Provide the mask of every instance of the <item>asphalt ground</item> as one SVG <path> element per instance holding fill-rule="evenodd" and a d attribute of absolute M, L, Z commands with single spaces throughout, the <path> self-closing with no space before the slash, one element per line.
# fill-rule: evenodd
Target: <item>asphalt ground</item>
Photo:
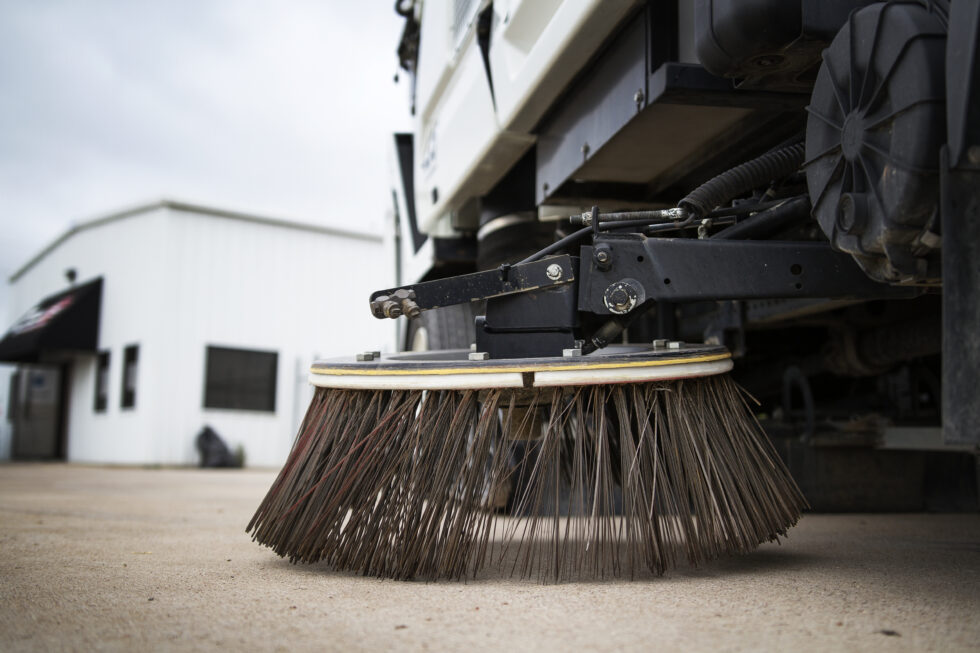
<path fill-rule="evenodd" d="M 467 582 L 396 582 L 336 573 L 320 565 L 294 566 L 251 541 L 243 529 L 276 474 L 271 471 L 105 468 L 68 465 L 0 464 L 0 650 L 327 650 L 537 651 L 544 650 L 774 650 L 925 651 L 980 650 L 980 515 L 807 515 L 780 545 L 768 544 L 751 554 L 720 560 L 698 569 L 682 568 L 662 577 L 549 585 L 489 573 Z"/>

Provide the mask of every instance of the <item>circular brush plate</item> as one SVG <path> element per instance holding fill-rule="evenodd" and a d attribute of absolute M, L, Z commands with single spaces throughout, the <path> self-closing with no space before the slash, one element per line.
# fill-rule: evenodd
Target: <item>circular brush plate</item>
<path fill-rule="evenodd" d="M 387 354 L 369 361 L 357 361 L 352 357 L 316 361 L 311 367 L 309 379 L 313 385 L 321 387 L 378 390 L 398 390 L 523 388 L 643 382 L 708 376 L 728 372 L 732 367 L 731 355 L 725 347 L 683 344 L 678 348 L 653 348 L 649 346 L 627 345 L 611 346 L 587 356 L 503 359 L 474 361 L 468 359 L 469 350 L 452 350 Z"/>

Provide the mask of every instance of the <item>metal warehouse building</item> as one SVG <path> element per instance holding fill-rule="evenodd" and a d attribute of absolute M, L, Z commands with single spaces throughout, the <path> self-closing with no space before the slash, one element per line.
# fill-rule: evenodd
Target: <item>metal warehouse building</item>
<path fill-rule="evenodd" d="M 194 439 L 206 424 L 219 433 L 231 448 L 242 448 L 248 465 L 280 465 L 285 458 L 312 393 L 305 377 L 314 357 L 349 354 L 366 348 L 387 349 L 394 335 L 390 323 L 373 319 L 366 304 L 369 291 L 389 285 L 393 274 L 380 236 L 269 218 L 164 200 L 75 225 L 24 265 L 10 279 L 9 316 L 19 317 L 0 342 L 0 360 L 18 365 L 10 378 L 6 417 L 11 435 L 2 457 L 63 459 L 80 462 L 131 464 L 193 464 L 199 460 Z"/>

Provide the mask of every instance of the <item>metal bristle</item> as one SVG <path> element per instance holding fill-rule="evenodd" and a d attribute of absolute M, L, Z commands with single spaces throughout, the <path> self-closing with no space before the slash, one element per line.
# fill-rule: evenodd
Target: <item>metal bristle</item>
<path fill-rule="evenodd" d="M 494 565 L 513 575 L 558 581 L 575 578 L 632 575 L 645 569 L 661 575 L 683 559 L 695 565 L 722 555 L 745 552 L 781 535 L 798 520 L 806 501 L 757 424 L 738 386 L 725 375 L 685 381 L 559 388 L 520 398 L 524 418 L 544 414 L 540 440 L 509 439 L 508 430 L 522 428 L 514 391 L 386 391 L 318 389 L 285 466 L 247 527 L 254 539 L 294 562 L 325 562 L 335 569 L 397 579 L 462 578 Z M 512 517 L 494 515 L 493 501 L 512 487 Z"/>

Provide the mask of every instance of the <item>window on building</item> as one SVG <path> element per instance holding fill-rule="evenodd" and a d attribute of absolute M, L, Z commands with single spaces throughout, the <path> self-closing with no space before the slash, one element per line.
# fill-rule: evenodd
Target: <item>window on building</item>
<path fill-rule="evenodd" d="M 277 352 L 258 351 L 212 346 L 207 346 L 204 397 L 204 407 L 275 412 L 277 365 Z"/>
<path fill-rule="evenodd" d="M 94 410 L 97 412 L 105 412 L 108 404 L 110 355 L 109 351 L 99 352 L 96 360 L 95 377 L 95 385 Z"/>
<path fill-rule="evenodd" d="M 135 406 L 136 400 L 136 393 L 138 377 L 138 356 L 139 350 L 138 345 L 131 345 L 124 348 L 123 355 L 123 376 L 121 406 L 124 408 L 131 408 Z"/>

